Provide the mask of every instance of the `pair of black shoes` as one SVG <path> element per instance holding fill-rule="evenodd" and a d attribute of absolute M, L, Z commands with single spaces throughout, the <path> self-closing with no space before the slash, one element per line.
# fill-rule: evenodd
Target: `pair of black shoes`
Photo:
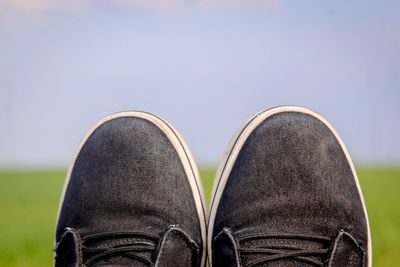
<path fill-rule="evenodd" d="M 211 210 L 208 218 L 201 183 L 196 165 L 186 144 L 173 127 L 163 120 L 149 113 L 137 112 L 123 112 L 104 117 L 85 137 L 68 172 L 59 212 L 56 234 L 55 266 L 157 266 L 162 267 L 205 266 L 207 250 L 210 266 L 335 266 L 371 267 L 371 241 L 365 206 L 354 167 L 341 139 L 329 123 L 316 113 L 302 107 L 278 107 L 254 115 L 233 137 L 220 164 L 213 190 Z"/>

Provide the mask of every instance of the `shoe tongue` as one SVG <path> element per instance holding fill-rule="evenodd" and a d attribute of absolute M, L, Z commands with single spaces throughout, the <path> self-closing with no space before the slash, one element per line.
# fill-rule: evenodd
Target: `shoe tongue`
<path fill-rule="evenodd" d="M 257 248 L 275 250 L 275 253 L 263 254 L 247 254 L 241 253 L 241 259 L 243 266 L 245 266 L 254 261 L 259 260 L 267 256 L 289 252 L 304 250 L 322 249 L 323 245 L 317 241 L 313 241 L 300 239 L 295 239 L 287 237 L 270 237 L 251 239 L 246 239 L 248 238 L 242 240 L 238 237 L 240 249 L 259 249 Z M 269 262 L 259 266 L 279 267 L 284 266 L 315 266 L 305 262 L 301 262 L 292 258 L 287 258 L 285 259 L 281 259 L 274 261 Z M 320 261 L 324 260 L 321 257 L 311 256 L 307 256 L 307 257 Z"/>
<path fill-rule="evenodd" d="M 147 245 L 151 246 L 155 246 L 157 245 L 157 241 L 155 242 L 149 239 L 140 237 L 112 237 L 112 238 L 85 243 L 85 247 L 92 249 L 106 249 L 120 247 L 137 245 L 141 245 L 145 246 Z"/>
<path fill-rule="evenodd" d="M 99 233 L 88 235 L 82 238 L 77 230 L 70 228 L 66 228 L 61 240 L 56 244 L 55 255 L 55 266 L 87 266 L 85 264 L 92 266 L 133 266 L 137 267 L 154 266 L 172 266 L 176 267 L 197 266 L 200 262 L 200 248 L 196 242 L 189 237 L 183 230 L 176 226 L 169 226 L 161 236 L 135 232 L 123 233 L 119 232 L 115 233 Z"/>
<path fill-rule="evenodd" d="M 301 238 L 296 238 L 288 236 L 269 235 L 257 234 L 252 234 L 240 235 L 240 234 L 235 236 L 239 241 L 240 247 L 248 249 L 255 248 L 268 248 L 272 249 L 295 250 L 305 250 L 320 249 L 324 247 L 320 242 Z M 285 247 L 286 249 L 282 248 Z"/>
<path fill-rule="evenodd" d="M 144 250 L 128 251 L 125 255 L 117 254 L 111 255 L 100 260 L 96 262 L 93 266 L 133 266 L 142 267 L 148 266 L 148 264 L 137 259 L 137 257 L 129 257 L 130 254 L 134 253 L 144 258 L 151 259 L 154 257 L 153 254 L 158 244 L 158 240 L 152 238 L 148 238 L 139 236 L 135 237 L 127 235 L 125 238 L 123 235 L 118 235 L 112 236 L 103 239 L 89 240 L 84 242 L 83 257 L 88 258 L 97 255 L 103 251 L 110 251 L 114 249 L 131 247 L 133 248 L 144 247 L 149 249 Z"/>
<path fill-rule="evenodd" d="M 183 267 L 195 265 L 198 259 L 199 247 L 183 230 L 176 226 L 171 226 L 162 234 L 158 240 L 154 240 L 142 237 L 124 237 L 110 238 L 88 243 L 86 247 L 90 249 L 102 250 L 103 249 L 108 250 L 117 248 L 133 246 L 140 247 L 152 247 L 152 250 L 140 251 L 135 251 L 135 253 L 140 255 L 140 256 L 151 260 L 151 266 L 166 266 Z M 98 261 L 94 266 L 134 266 L 140 267 L 149 266 L 149 264 L 121 255 L 116 254 Z"/>
<path fill-rule="evenodd" d="M 149 265 L 132 259 L 125 257 L 118 256 L 114 256 L 107 259 L 102 260 L 90 266 L 97 267 L 122 267 L 122 266 L 127 267 L 148 267 Z"/>
<path fill-rule="evenodd" d="M 311 240 L 303 238 L 294 238 L 287 235 L 264 235 L 263 232 L 255 231 L 249 231 L 233 232 L 228 229 L 223 229 L 220 234 L 217 235 L 214 242 L 214 262 L 219 266 L 220 264 L 228 262 L 229 264 L 223 266 L 247 266 L 266 257 L 274 255 L 278 255 L 283 253 L 304 250 L 312 250 L 324 248 L 324 244 L 315 240 Z M 291 258 L 284 258 L 260 264 L 256 266 L 271 266 L 275 267 L 292 266 L 315 266 L 306 262 Z M 254 253 L 254 251 L 259 249 L 267 249 L 272 252 L 267 253 Z M 326 260 L 321 258 L 321 256 L 306 256 L 318 261 Z"/>
<path fill-rule="evenodd" d="M 136 259 L 128 256 L 134 253 L 144 258 L 150 259 L 153 257 L 153 253 L 157 245 L 157 241 L 155 242 L 146 238 L 136 237 L 115 237 L 117 238 L 112 238 L 89 243 L 85 244 L 86 250 L 83 251 L 84 257 L 89 257 L 100 253 L 98 252 L 94 253 L 90 251 L 95 249 L 99 251 L 103 250 L 108 251 L 115 249 L 127 247 L 147 247 L 153 249 L 149 249 L 142 251 L 138 251 L 128 252 L 124 255 L 117 254 L 106 257 L 97 262 L 92 266 L 134 266 L 140 267 L 149 266 L 146 263 Z"/>

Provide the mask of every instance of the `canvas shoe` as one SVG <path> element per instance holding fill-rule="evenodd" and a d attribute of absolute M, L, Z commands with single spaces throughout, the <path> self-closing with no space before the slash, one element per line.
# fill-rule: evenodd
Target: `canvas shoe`
<path fill-rule="evenodd" d="M 211 267 L 240 266 L 246 267 L 263 266 L 339 266 L 362 267 L 371 266 L 371 240 L 366 210 L 356 173 L 348 153 L 340 137 L 328 122 L 317 113 L 302 107 L 285 106 L 264 111 L 251 118 L 238 132 L 229 144 L 219 168 L 214 185 L 208 232 L 208 250 Z"/>
<path fill-rule="evenodd" d="M 164 266 L 168 267 L 205 266 L 206 219 L 201 185 L 196 165 L 186 144 L 176 131 L 168 123 L 153 115 L 142 112 L 122 112 L 105 117 L 92 128 L 82 142 L 68 172 L 61 201 L 56 229 L 55 266 Z"/>

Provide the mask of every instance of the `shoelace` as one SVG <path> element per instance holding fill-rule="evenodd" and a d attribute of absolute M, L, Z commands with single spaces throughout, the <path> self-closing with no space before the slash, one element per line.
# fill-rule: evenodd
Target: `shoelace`
<path fill-rule="evenodd" d="M 118 256 L 127 257 L 141 262 L 151 266 L 153 265 L 152 261 L 149 257 L 139 254 L 141 252 L 152 252 L 156 247 L 159 237 L 160 236 L 141 232 L 110 232 L 108 233 L 102 233 L 90 235 L 83 238 L 82 243 L 82 249 L 84 261 L 86 266 L 91 266 L 96 263 L 107 258 Z M 109 246 L 99 247 L 90 247 L 90 244 L 93 244 L 106 241 Z M 128 240 L 130 239 L 140 239 L 137 241 L 120 241 L 123 240 Z"/>
<path fill-rule="evenodd" d="M 248 241 L 262 239 L 272 239 L 298 241 L 311 241 L 320 244 L 321 248 L 309 249 L 302 249 L 297 246 L 290 245 L 291 242 L 281 242 L 274 244 L 272 241 L 270 245 L 265 245 L 253 248 L 244 248 L 239 246 L 238 250 L 240 255 L 266 254 L 267 255 L 255 260 L 251 261 L 246 264 L 246 267 L 251 267 L 258 266 L 262 264 L 283 259 L 290 259 L 303 262 L 317 266 L 324 266 L 326 260 L 318 260 L 321 259 L 325 259 L 329 251 L 329 247 L 332 239 L 326 237 L 320 236 L 297 235 L 287 234 L 277 234 L 267 235 L 255 234 L 253 235 L 249 235 L 239 238 L 239 244 Z"/>

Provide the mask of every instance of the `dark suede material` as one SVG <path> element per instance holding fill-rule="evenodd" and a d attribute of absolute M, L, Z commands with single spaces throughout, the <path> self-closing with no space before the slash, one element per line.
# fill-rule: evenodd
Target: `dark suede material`
<path fill-rule="evenodd" d="M 343 150 L 331 130 L 319 120 L 311 115 L 298 112 L 283 112 L 271 116 L 264 120 L 250 135 L 243 146 L 237 157 L 225 187 L 218 207 L 213 230 L 213 239 L 225 228 L 231 229 L 236 238 L 250 234 L 275 234 L 280 233 L 313 235 L 331 238 L 333 243 L 338 233 L 342 229 L 351 234 L 365 252 L 367 249 L 368 234 L 367 223 L 362 204 L 352 172 Z M 290 260 L 280 260 L 257 266 L 310 266 L 306 263 L 288 259 Z M 213 265 L 217 262 L 217 255 L 225 249 L 214 242 L 213 247 Z M 298 240 L 300 246 L 306 248 L 324 246 Z M 254 246 L 269 245 L 270 241 L 266 240 L 260 240 Z M 242 265 L 248 262 L 250 256 L 241 255 Z M 356 266 L 368 266 L 366 254 L 363 263 Z M 262 256 L 252 255 L 252 260 Z M 279 241 L 288 244 L 288 239 Z M 237 266 L 228 264 L 224 266 Z"/>
<path fill-rule="evenodd" d="M 60 241 L 66 227 L 71 227 L 77 230 L 83 238 L 88 235 L 99 233 L 121 231 L 125 232 L 136 231 L 162 236 L 165 230 L 172 225 L 177 225 L 196 243 L 201 251 L 202 244 L 199 220 L 194 200 L 193 194 L 179 156 L 168 137 L 154 124 L 144 119 L 135 117 L 119 117 L 106 122 L 98 127 L 88 139 L 81 150 L 73 167 L 70 179 L 62 206 L 56 232 L 56 242 Z M 180 251 L 169 250 L 179 256 Z M 200 261 L 199 256 L 196 260 L 197 267 Z M 141 266 L 138 262 L 132 266 Z M 64 251 L 58 251 L 59 256 Z"/>

